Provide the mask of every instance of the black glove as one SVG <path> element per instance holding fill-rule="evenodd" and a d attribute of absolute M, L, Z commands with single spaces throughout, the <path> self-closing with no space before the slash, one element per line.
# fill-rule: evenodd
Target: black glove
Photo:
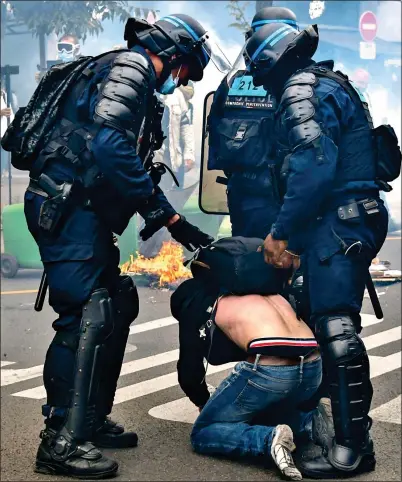
<path fill-rule="evenodd" d="M 169 214 L 167 215 L 163 209 L 158 209 L 153 211 L 146 217 L 145 222 L 145 226 L 140 232 L 140 236 L 143 241 L 147 240 L 151 237 L 160 229 L 165 226 L 168 220 L 171 216 Z"/>
<path fill-rule="evenodd" d="M 170 233 L 175 240 L 180 243 L 190 251 L 195 251 L 195 249 L 206 246 L 211 244 L 215 239 L 200 230 L 195 226 L 188 222 L 184 216 L 180 215 L 180 219 L 172 224 L 168 229 Z"/>

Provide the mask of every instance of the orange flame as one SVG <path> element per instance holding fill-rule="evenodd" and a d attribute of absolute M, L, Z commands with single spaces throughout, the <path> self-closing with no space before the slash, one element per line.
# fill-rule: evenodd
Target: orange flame
<path fill-rule="evenodd" d="M 130 255 L 130 260 L 121 266 L 122 273 L 139 274 L 151 274 L 159 277 L 159 286 L 163 286 L 178 280 L 191 278 L 191 271 L 183 265 L 184 258 L 183 249 L 181 246 L 171 241 L 164 241 L 160 251 L 156 257 L 152 258 L 146 258 L 137 252 L 137 259 Z"/>

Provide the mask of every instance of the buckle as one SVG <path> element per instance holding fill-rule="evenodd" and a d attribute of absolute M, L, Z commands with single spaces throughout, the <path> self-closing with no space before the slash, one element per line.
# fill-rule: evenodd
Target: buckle
<path fill-rule="evenodd" d="M 364 209 L 367 211 L 378 207 L 378 202 L 375 200 L 367 200 L 362 202 Z"/>
<path fill-rule="evenodd" d="M 62 156 L 67 157 L 67 156 L 69 152 L 69 151 L 68 147 L 64 146 L 62 146 L 58 148 L 59 152 Z"/>

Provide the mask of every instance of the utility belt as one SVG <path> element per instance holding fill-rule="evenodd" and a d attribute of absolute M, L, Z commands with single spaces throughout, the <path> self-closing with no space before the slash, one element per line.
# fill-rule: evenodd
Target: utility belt
<path fill-rule="evenodd" d="M 340 220 L 345 221 L 352 219 L 356 219 L 363 215 L 364 216 L 370 216 L 378 214 L 380 211 L 379 209 L 381 201 L 378 196 L 372 196 L 357 200 L 353 198 L 342 201 L 332 202 L 325 205 L 325 211 L 330 210 L 337 210 L 337 213 Z"/>
<path fill-rule="evenodd" d="M 27 190 L 45 198 L 46 199 L 41 206 L 38 224 L 42 229 L 50 234 L 55 233 L 67 211 L 73 205 L 80 205 L 86 208 L 91 208 L 91 203 L 85 192 L 85 189 L 77 184 L 66 182 L 59 184 L 55 183 L 47 174 L 42 173 L 37 180 L 31 178 Z"/>

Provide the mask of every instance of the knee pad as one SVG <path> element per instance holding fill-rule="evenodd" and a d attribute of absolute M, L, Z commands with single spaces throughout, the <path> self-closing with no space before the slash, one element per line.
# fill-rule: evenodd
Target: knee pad
<path fill-rule="evenodd" d="M 340 364 L 350 361 L 366 353 L 365 347 L 363 342 L 357 333 L 356 329 L 351 317 L 345 314 L 333 315 L 323 316 L 318 319 L 315 326 L 317 339 L 320 345 L 324 357 L 330 363 Z"/>
<path fill-rule="evenodd" d="M 129 327 L 132 322 L 137 318 L 139 311 L 139 299 L 137 289 L 132 278 L 129 276 L 120 276 L 119 284 L 116 292 L 112 299 L 114 309 L 120 321 L 125 327 Z"/>

